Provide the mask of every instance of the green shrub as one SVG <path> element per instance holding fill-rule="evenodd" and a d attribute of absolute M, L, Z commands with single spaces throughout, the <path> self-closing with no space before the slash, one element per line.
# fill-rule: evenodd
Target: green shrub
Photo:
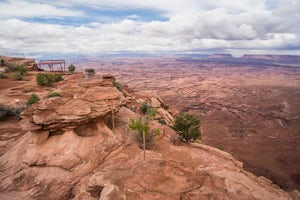
<path fill-rule="evenodd" d="M 23 93 L 28 93 L 33 91 L 33 90 L 29 88 L 25 88 L 23 91 Z"/>
<path fill-rule="evenodd" d="M 26 74 L 27 69 L 22 65 L 19 65 L 15 66 L 15 71 L 19 72 L 22 76 Z"/>
<path fill-rule="evenodd" d="M 164 104 L 162 104 L 162 108 L 166 110 L 170 109 L 168 108 L 170 107 Z"/>
<path fill-rule="evenodd" d="M 48 74 L 44 73 L 38 73 L 36 76 L 36 80 L 39 85 L 44 86 L 50 86 L 52 82 L 51 81 L 48 77 Z"/>
<path fill-rule="evenodd" d="M 84 72 L 88 73 L 95 74 L 95 70 L 92 68 L 88 68 L 84 70 L 86 71 Z"/>
<path fill-rule="evenodd" d="M 147 102 L 143 102 L 140 108 L 140 109 L 143 114 L 147 114 L 150 109 L 152 108 Z"/>
<path fill-rule="evenodd" d="M 127 94 L 123 91 L 121 84 L 119 83 L 115 80 L 112 81 L 114 82 L 112 82 L 115 87 L 121 92 L 122 92 L 122 93 L 126 98 Z"/>
<path fill-rule="evenodd" d="M 5 65 L 5 61 L 6 60 L 2 59 L 0 61 L 0 67 L 4 67 L 6 64 Z"/>
<path fill-rule="evenodd" d="M 122 88 L 120 84 L 115 80 L 113 80 L 113 85 L 120 91 L 122 91 Z"/>
<path fill-rule="evenodd" d="M 87 77 L 91 77 L 95 76 L 95 70 L 91 68 L 87 68 L 86 70 L 85 68 L 85 72 L 87 76 Z"/>
<path fill-rule="evenodd" d="M 63 96 L 58 92 L 54 91 L 48 94 L 47 98 L 59 97 Z"/>
<path fill-rule="evenodd" d="M 224 147 L 217 147 L 219 150 L 224 151 Z"/>
<path fill-rule="evenodd" d="M 6 72 L 19 72 L 22 76 L 26 74 L 27 69 L 22 65 L 18 65 L 13 63 L 6 63 Z"/>
<path fill-rule="evenodd" d="M 8 107 L 5 106 L 0 104 L 0 121 L 2 121 L 6 119 L 7 117 L 8 115 L 9 117 L 9 111 Z"/>
<path fill-rule="evenodd" d="M 23 80 L 23 77 L 21 73 L 19 72 L 17 72 L 13 74 L 13 79 L 16 80 Z"/>
<path fill-rule="evenodd" d="M 195 140 L 202 135 L 199 129 L 200 125 L 200 120 L 194 116 L 190 114 L 186 113 L 182 113 L 176 117 L 174 126 L 172 128 L 179 134 L 181 138 L 184 142 L 188 142 L 192 140 Z"/>
<path fill-rule="evenodd" d="M 12 72 L 16 71 L 16 65 L 12 63 L 6 63 L 6 67 L 5 71 L 8 72 Z"/>
<path fill-rule="evenodd" d="M 0 74 L 0 78 L 4 79 L 9 78 L 5 75 L 7 74 L 1 73 Z"/>
<path fill-rule="evenodd" d="M 0 121 L 6 120 L 5 119 L 9 116 L 14 116 L 18 118 L 19 118 L 20 113 L 28 107 L 25 105 L 19 105 L 15 107 L 3 106 L 5 105 L 0 104 Z"/>
<path fill-rule="evenodd" d="M 39 85 L 44 86 L 50 86 L 53 82 L 57 82 L 61 80 L 62 80 L 62 76 L 61 74 L 57 74 L 43 73 L 38 73 L 36 76 L 36 80 Z"/>
<path fill-rule="evenodd" d="M 27 101 L 27 105 L 31 105 L 39 101 L 40 100 L 38 96 L 37 96 L 34 92 L 29 98 Z"/>
<path fill-rule="evenodd" d="M 50 80 L 51 78 L 53 82 L 58 82 L 64 79 L 61 78 L 63 77 L 61 76 L 63 75 L 59 74 L 55 73 L 57 74 L 50 74 Z"/>
<path fill-rule="evenodd" d="M 72 64 L 68 66 L 68 69 L 70 72 L 74 72 L 76 69 L 76 67 Z"/>
<path fill-rule="evenodd" d="M 165 125 L 167 124 L 165 120 L 166 119 L 160 118 L 159 117 L 158 121 L 160 124 Z"/>

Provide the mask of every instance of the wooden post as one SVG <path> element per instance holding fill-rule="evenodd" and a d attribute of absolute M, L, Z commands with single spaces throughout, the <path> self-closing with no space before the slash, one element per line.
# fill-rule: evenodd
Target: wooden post
<path fill-rule="evenodd" d="M 144 158 L 145 161 L 146 156 L 145 152 L 146 148 L 146 142 L 145 135 L 145 131 L 143 131 L 143 144 Z"/>
<path fill-rule="evenodd" d="M 114 114 L 114 106 L 113 103 L 111 107 L 112 109 L 111 113 L 112 111 L 112 129 L 116 128 L 115 127 Z"/>

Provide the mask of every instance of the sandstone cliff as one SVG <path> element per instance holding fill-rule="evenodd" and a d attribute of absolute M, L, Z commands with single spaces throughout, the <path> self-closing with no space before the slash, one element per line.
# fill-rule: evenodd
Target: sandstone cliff
<path fill-rule="evenodd" d="M 6 200 L 31 199 L 72 199 L 76 200 L 83 199 L 87 200 L 100 199 L 212 199 L 292 199 L 291 195 L 282 190 L 264 177 L 257 177 L 243 169 L 242 163 L 237 161 L 229 154 L 220 150 L 201 144 L 183 144 L 178 140 L 175 132 L 167 126 L 154 121 L 151 125 L 160 129 L 160 135 L 156 138 L 152 149 L 146 151 L 146 160 L 143 159 L 143 153 L 135 140 L 136 133 L 128 129 L 129 118 L 135 118 L 140 115 L 132 110 L 137 107 L 140 99 L 131 95 L 127 97 L 113 86 L 110 79 L 97 79 L 81 80 L 78 75 L 64 76 L 64 81 L 57 86 L 56 90 L 62 92 L 62 97 L 43 100 L 22 113 L 22 128 L 27 131 L 19 140 L 0 157 L 0 199 Z M 164 109 L 161 100 L 150 98 L 149 102 L 159 111 L 159 116 L 171 123 L 172 115 Z M 115 128 L 112 127 L 112 113 L 114 116 Z M 297 197 L 297 192 L 293 195 Z"/>

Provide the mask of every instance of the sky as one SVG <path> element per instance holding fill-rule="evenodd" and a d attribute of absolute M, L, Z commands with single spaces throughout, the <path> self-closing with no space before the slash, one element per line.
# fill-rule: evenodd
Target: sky
<path fill-rule="evenodd" d="M 146 52 L 153 53 L 175 52 L 212 53 L 230 53 L 236 56 L 247 54 L 285 54 L 300 55 L 300 0 L 51 0 L 0 0 L 0 55 L 15 54 L 36 55 L 49 53 L 58 54 L 84 54 L 127 53 Z"/>

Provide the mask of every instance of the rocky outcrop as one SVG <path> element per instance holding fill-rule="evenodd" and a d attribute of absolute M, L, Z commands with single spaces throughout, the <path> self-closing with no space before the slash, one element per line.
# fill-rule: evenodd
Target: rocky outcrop
<path fill-rule="evenodd" d="M 61 98 L 48 98 L 33 106 L 24 112 L 21 117 L 23 118 L 22 123 L 24 130 L 40 133 L 45 131 L 50 133 L 65 130 L 73 129 L 79 125 L 84 124 L 96 118 L 104 118 L 112 112 L 117 112 L 121 106 L 125 104 L 125 98 L 122 93 L 117 90 L 106 78 L 105 80 L 93 79 L 87 81 L 81 84 L 77 84 L 72 82 L 64 84 L 60 89 L 63 97 Z"/>
<path fill-rule="evenodd" d="M 156 138 L 151 150 L 146 150 L 146 160 L 143 156 L 143 153 L 135 139 L 136 133 L 128 128 L 129 119 L 139 117 L 139 115 L 123 105 L 124 98 L 121 93 L 109 84 L 101 85 L 101 80 L 92 80 L 76 85 L 68 78 L 59 87 L 64 97 L 53 99 L 45 99 L 23 114 L 23 124 L 28 131 L 25 135 L 18 140 L 13 147 L 0 157 L 0 199 L 6 200 L 16 199 L 43 199 L 52 200 L 56 199 L 91 200 L 99 199 L 103 200 L 126 199 L 248 199 L 291 199 L 290 195 L 282 190 L 265 178 L 257 177 L 242 168 L 242 163 L 238 162 L 229 154 L 217 149 L 202 144 L 183 144 L 176 137 L 176 133 L 167 126 L 154 122 L 150 125 L 160 129 L 160 135 Z M 107 115 L 111 114 L 111 106 L 113 102 L 114 108 L 115 129 L 111 129 L 107 121 Z M 27 125 L 24 121 L 29 120 Z"/>

